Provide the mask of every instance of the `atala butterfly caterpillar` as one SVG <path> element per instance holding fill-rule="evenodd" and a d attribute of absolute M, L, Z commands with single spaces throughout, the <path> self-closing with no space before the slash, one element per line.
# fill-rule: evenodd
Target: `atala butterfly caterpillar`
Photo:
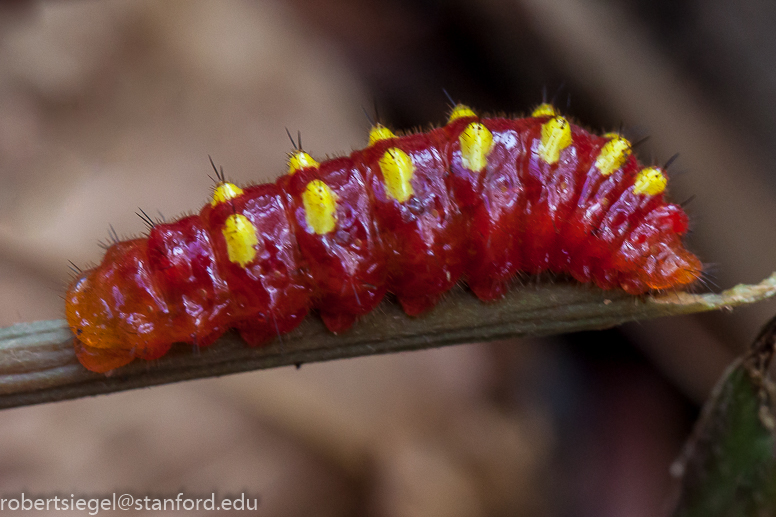
<path fill-rule="evenodd" d="M 66 294 L 66 317 L 75 337 L 77 357 L 90 370 L 102 373 L 140 358 L 148 360 L 162 357 L 176 341 L 205 347 L 233 327 L 249 345 L 259 346 L 295 328 L 313 309 L 332 332 L 341 333 L 380 303 L 387 291 L 393 293 L 408 315 L 418 315 L 434 306 L 443 294 L 463 279 L 483 302 L 501 298 L 517 273 L 557 272 L 606 289 L 620 289 L 633 294 L 679 288 L 695 282 L 703 272 L 700 260 L 682 246 L 689 219 L 680 206 L 664 201 L 667 178 L 662 167 L 641 167 L 632 154 L 632 144 L 619 134 L 595 135 L 561 117 L 551 105 L 542 104 L 528 118 L 479 118 L 469 107 L 455 105 L 446 125 L 427 132 L 397 136 L 379 123 L 371 129 L 367 148 L 319 163 L 300 148 L 290 155 L 288 173 L 272 183 L 239 187 L 220 175 L 211 201 L 197 214 L 164 224 L 154 224 L 147 237 L 113 243 L 99 266 L 79 274 Z"/>

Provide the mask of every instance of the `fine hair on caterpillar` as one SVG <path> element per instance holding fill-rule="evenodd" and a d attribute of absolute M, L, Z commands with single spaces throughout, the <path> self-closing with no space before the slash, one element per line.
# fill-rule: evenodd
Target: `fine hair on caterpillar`
<path fill-rule="evenodd" d="M 139 214 L 148 227 L 148 236 L 120 242 L 114 228 L 101 265 L 79 273 L 66 294 L 66 313 L 80 362 L 91 371 L 105 372 L 139 358 L 149 360 L 163 356 L 176 341 L 204 347 L 234 327 L 249 345 L 259 346 L 292 330 L 314 309 L 333 333 L 343 332 L 392 292 L 407 314 L 416 316 L 433 307 L 446 292 L 463 280 L 483 302 L 500 299 L 517 273 L 562 275 L 606 289 L 620 289 L 635 295 L 657 290 L 684 288 L 702 277 L 702 263 L 681 243 L 689 222 L 681 206 L 665 202 L 666 167 L 641 167 L 632 153 L 634 145 L 618 132 L 599 136 L 571 123 L 545 102 L 524 118 L 481 118 L 467 106 L 456 104 L 445 126 L 398 137 L 380 122 L 373 124 L 366 149 L 319 162 L 303 150 L 300 134 L 292 144 L 287 173 L 272 183 L 241 187 L 227 181 L 222 170 L 210 161 L 216 176 L 212 200 L 197 213 L 169 222 L 156 222 L 141 210 Z"/>

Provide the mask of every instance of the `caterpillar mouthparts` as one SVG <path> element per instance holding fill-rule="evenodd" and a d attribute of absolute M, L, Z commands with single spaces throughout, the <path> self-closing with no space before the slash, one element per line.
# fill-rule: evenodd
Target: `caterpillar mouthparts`
<path fill-rule="evenodd" d="M 258 346 L 294 329 L 313 308 L 332 332 L 342 332 L 380 303 L 387 291 L 393 293 L 408 315 L 418 315 L 434 306 L 445 292 L 464 279 L 475 295 L 485 302 L 499 299 L 517 273 L 559 272 L 606 289 L 622 289 L 634 295 L 656 290 L 681 288 L 701 278 L 702 263 L 681 244 L 689 222 L 681 206 L 665 203 L 666 174 L 662 167 L 641 167 L 632 153 L 632 144 L 616 132 L 597 136 L 562 118 L 550 104 L 541 104 L 527 119 L 479 118 L 469 107 L 456 104 L 445 126 L 423 133 L 397 136 L 379 123 L 370 130 L 368 148 L 319 163 L 300 148 L 289 155 L 289 172 L 273 183 L 240 187 L 226 181 L 221 172 L 211 200 L 198 214 L 152 226 L 147 237 L 113 243 L 99 266 L 79 274 L 66 294 L 66 314 L 80 362 L 91 371 L 106 372 L 138 358 L 149 360 L 163 356 L 176 341 L 205 347 L 233 327 L 249 345 Z"/>

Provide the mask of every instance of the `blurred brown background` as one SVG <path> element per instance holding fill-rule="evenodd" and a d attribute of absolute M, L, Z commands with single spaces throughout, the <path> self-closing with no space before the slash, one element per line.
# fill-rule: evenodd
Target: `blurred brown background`
<path fill-rule="evenodd" d="M 427 0 L 239 1 L 113 1 L 17 2 L 0 4 L 0 325 L 62 317 L 62 294 L 69 277 L 67 260 L 83 265 L 99 260 L 109 223 L 124 237 L 144 231 L 136 209 L 169 217 L 200 208 L 211 188 L 208 154 L 237 182 L 262 181 L 282 174 L 289 143 L 284 128 L 301 131 L 306 149 L 318 159 L 364 146 L 368 122 L 362 111 L 378 105 L 380 118 L 397 129 L 443 122 L 448 108 L 442 89 L 483 112 L 525 113 L 542 100 L 543 89 L 563 111 L 597 132 L 623 127 L 629 137 L 652 136 L 638 151 L 644 163 L 662 163 L 677 151 L 682 155 L 671 169 L 670 196 L 678 202 L 696 196 L 687 208 L 694 226 L 689 244 L 709 266 L 709 282 L 723 288 L 760 280 L 776 268 L 776 126 L 776 6 L 761 1 L 673 0 L 488 0 L 477 2 Z M 260 515 L 491 516 L 654 516 L 667 511 L 670 492 L 669 468 L 714 380 L 776 309 L 773 302 L 729 313 L 633 324 L 618 330 L 552 339 L 475 345 L 258 372 L 88 399 L 0 412 L 0 494 L 105 495 L 114 491 L 173 496 L 179 491 L 260 494 Z"/>

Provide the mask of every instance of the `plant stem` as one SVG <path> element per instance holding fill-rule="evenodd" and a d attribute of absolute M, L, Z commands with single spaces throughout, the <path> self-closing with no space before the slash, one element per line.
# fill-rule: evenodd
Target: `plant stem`
<path fill-rule="evenodd" d="M 211 346 L 200 349 L 179 345 L 163 358 L 153 362 L 137 361 L 104 375 L 87 371 L 78 362 L 72 348 L 72 334 L 63 319 L 19 324 L 0 330 L 0 408 L 23 406 L 245 371 L 343 358 L 437 347 L 454 344 L 494 340 L 508 337 L 537 336 L 607 328 L 629 321 L 715 310 L 760 301 L 776 294 L 776 273 L 756 285 L 741 285 L 719 294 L 666 293 L 658 296 L 634 297 L 618 291 L 603 291 L 586 285 L 550 282 L 513 289 L 500 303 L 483 304 L 461 288 L 451 293 L 432 312 L 417 318 L 406 317 L 395 303 L 385 303 L 340 336 L 329 333 L 318 318 L 310 317 L 296 330 L 261 348 L 248 348 L 234 333 L 228 333 Z"/>

